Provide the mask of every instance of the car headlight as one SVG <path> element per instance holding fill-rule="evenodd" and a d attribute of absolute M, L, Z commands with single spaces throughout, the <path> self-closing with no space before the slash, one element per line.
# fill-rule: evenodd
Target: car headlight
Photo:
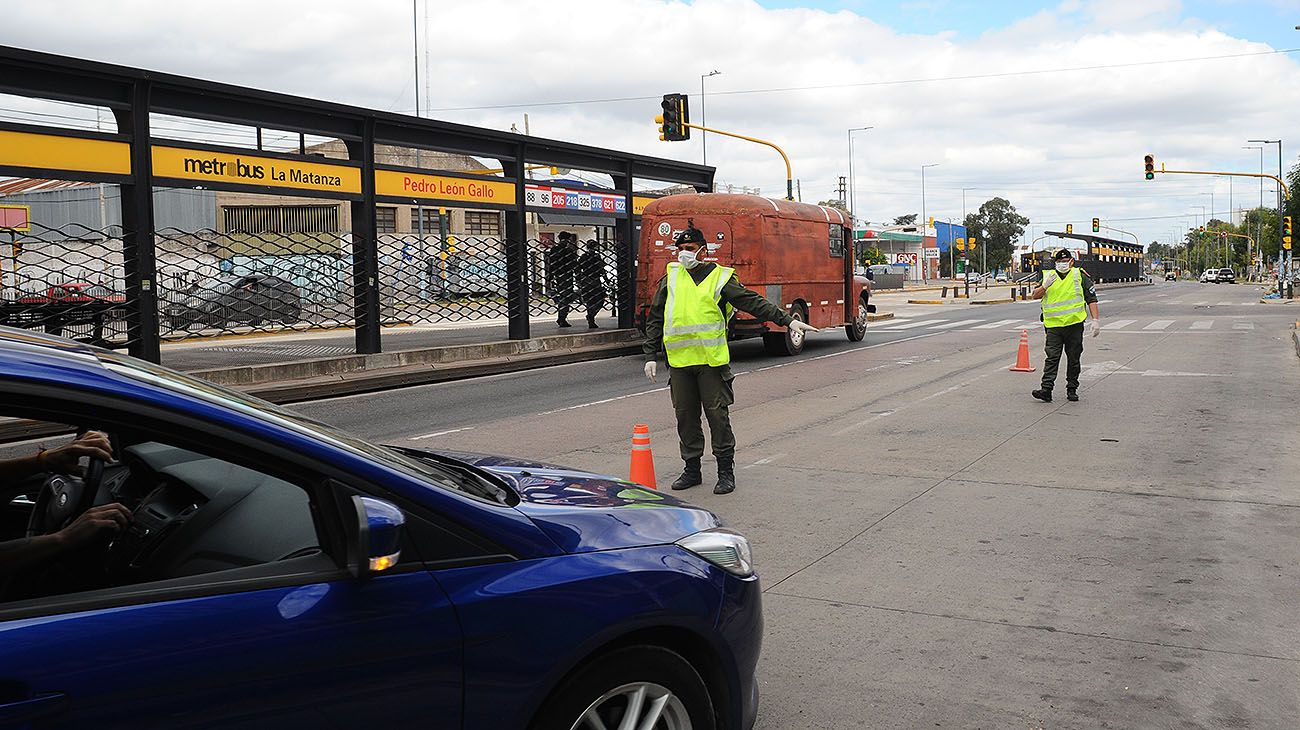
<path fill-rule="evenodd" d="M 677 545 L 732 574 L 741 577 L 751 577 L 754 573 L 752 554 L 748 540 L 737 532 L 724 528 L 714 528 L 687 536 L 677 541 Z"/>

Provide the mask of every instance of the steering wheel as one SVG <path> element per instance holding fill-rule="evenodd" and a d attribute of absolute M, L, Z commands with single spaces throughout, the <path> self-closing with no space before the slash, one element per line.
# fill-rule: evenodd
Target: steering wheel
<path fill-rule="evenodd" d="M 26 536 L 31 537 L 59 531 L 92 507 L 103 478 L 105 463 L 103 459 L 90 457 L 84 477 L 51 473 L 42 485 L 37 497 L 27 525 Z"/>

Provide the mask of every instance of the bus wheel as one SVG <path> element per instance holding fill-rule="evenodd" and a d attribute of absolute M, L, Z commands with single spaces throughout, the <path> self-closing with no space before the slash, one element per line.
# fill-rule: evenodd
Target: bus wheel
<path fill-rule="evenodd" d="M 791 356 L 798 355 L 803 349 L 805 338 L 804 334 L 788 329 L 784 332 L 768 332 L 763 335 L 765 350 L 770 354 Z M 802 321 L 807 322 L 807 317 L 801 305 L 796 305 L 791 312 L 792 318 Z"/>
<path fill-rule="evenodd" d="M 853 342 L 858 342 L 864 339 L 866 332 L 868 320 L 867 300 L 859 298 L 856 316 L 852 323 L 845 325 L 845 329 L 848 339 Z"/>

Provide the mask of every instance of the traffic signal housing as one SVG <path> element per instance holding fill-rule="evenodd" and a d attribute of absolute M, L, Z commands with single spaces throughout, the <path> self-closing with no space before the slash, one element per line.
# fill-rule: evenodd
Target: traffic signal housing
<path fill-rule="evenodd" d="M 1099 218 L 1095 217 L 1092 220 L 1092 233 L 1099 233 L 1100 227 Z"/>
<path fill-rule="evenodd" d="M 1282 236 L 1287 237 L 1292 237 L 1292 220 L 1291 216 L 1283 216 Z"/>
<path fill-rule="evenodd" d="M 690 139 L 689 116 L 688 98 L 686 94 L 673 93 L 664 95 L 661 103 L 662 113 L 654 119 L 659 125 L 659 138 L 663 141 L 682 141 Z"/>
<path fill-rule="evenodd" d="M 1066 233 L 1068 234 L 1072 234 L 1072 224 L 1067 224 L 1066 229 Z"/>
<path fill-rule="evenodd" d="M 1155 158 L 1151 153 L 1144 156 L 1145 176 L 1145 180 L 1154 180 L 1154 166 Z"/>

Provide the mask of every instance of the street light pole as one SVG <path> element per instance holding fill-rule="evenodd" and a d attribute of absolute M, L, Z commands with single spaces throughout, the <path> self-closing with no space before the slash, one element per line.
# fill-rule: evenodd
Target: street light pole
<path fill-rule="evenodd" d="M 966 196 L 965 195 L 966 191 L 978 189 L 974 187 L 965 187 L 961 189 L 962 195 L 963 213 L 961 221 L 967 242 L 969 243 L 970 232 L 967 228 Z M 986 262 L 986 249 L 981 245 L 981 250 L 983 255 L 982 262 L 983 273 L 987 273 Z M 951 240 L 950 245 L 951 248 Z"/>
<path fill-rule="evenodd" d="M 1284 213 L 1283 206 L 1283 196 L 1280 184 L 1277 193 L 1277 210 L 1279 233 L 1279 246 L 1277 270 L 1278 274 L 1278 292 L 1280 297 L 1284 290 L 1284 271 L 1290 267 L 1283 263 L 1290 255 L 1284 257 L 1285 251 L 1281 247 L 1281 226 Z M 1262 144 L 1278 144 L 1278 177 L 1282 179 L 1282 139 L 1274 140 L 1251 139 L 1247 142 Z"/>
<path fill-rule="evenodd" d="M 855 197 L 854 166 L 853 137 L 853 132 L 874 129 L 873 125 L 856 128 L 849 128 L 848 133 L 849 163 L 849 209 L 851 221 L 851 228 L 856 232 Z"/>
<path fill-rule="evenodd" d="M 921 229 L 921 255 L 924 256 L 924 240 L 928 218 L 926 216 L 925 189 L 925 168 L 930 167 L 937 166 L 942 163 L 921 164 L 922 192 L 922 200 Z M 952 245 L 950 240 L 950 252 Z"/>
<path fill-rule="evenodd" d="M 1253 145 L 1249 146 L 1243 146 L 1242 149 L 1254 149 L 1259 151 L 1260 165 L 1260 174 L 1263 175 L 1264 163 L 1263 156 L 1265 148 L 1261 145 Z M 1257 243 L 1261 240 L 1262 230 L 1262 221 L 1257 214 L 1256 225 L 1256 234 L 1255 239 Z M 1259 196 L 1258 209 L 1263 209 L 1263 178 L 1259 178 Z M 1253 259 L 1249 254 L 1250 248 L 1248 244 L 1248 257 L 1247 266 L 1253 269 Z M 1261 264 L 1262 262 L 1262 249 L 1261 251 Z"/>
<path fill-rule="evenodd" d="M 722 73 L 716 69 L 706 74 L 702 74 L 700 78 L 701 82 L 701 99 L 700 103 L 701 119 L 701 126 L 707 127 L 707 121 L 705 111 L 705 79 Z M 701 136 L 703 159 L 703 164 L 707 165 L 707 131 L 701 130 Z"/>

